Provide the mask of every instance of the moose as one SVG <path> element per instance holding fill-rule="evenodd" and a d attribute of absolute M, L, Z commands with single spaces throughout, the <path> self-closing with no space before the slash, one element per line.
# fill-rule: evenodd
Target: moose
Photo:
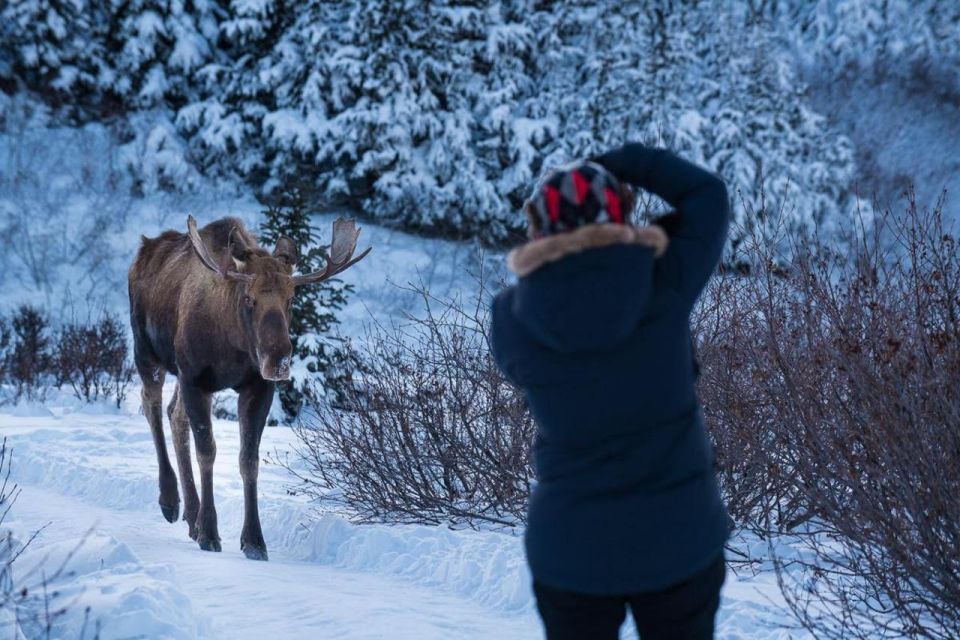
<path fill-rule="evenodd" d="M 258 512 L 257 487 L 260 441 L 274 395 L 275 382 L 289 379 L 292 350 L 289 327 L 294 288 L 321 282 L 339 274 L 365 257 L 371 248 L 354 257 L 359 230 L 352 220 L 338 219 L 333 224 L 332 238 L 324 270 L 294 275 L 299 253 L 292 239 L 280 237 L 272 253 L 263 249 L 239 219 L 228 217 L 213 222 L 198 230 L 194 216 L 188 216 L 188 234 L 170 230 L 153 239 L 145 237 L 130 269 L 128 283 L 135 366 L 142 381 L 142 406 L 153 436 L 159 467 L 159 506 L 167 522 L 176 523 L 180 507 L 177 479 L 169 460 L 162 423 L 162 388 L 167 372 L 176 376 L 177 384 L 167 410 L 178 465 L 189 535 L 205 551 L 221 551 L 212 481 L 216 449 L 211 420 L 211 395 L 228 387 L 237 391 L 241 446 L 239 460 L 244 496 L 244 521 L 241 534 L 241 550 L 249 559 L 268 560 Z M 202 490 L 198 497 L 190 457 L 190 432 L 194 437 Z"/>

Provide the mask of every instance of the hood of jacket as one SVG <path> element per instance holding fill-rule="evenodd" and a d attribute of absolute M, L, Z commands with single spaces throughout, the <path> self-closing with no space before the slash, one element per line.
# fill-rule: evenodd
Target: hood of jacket
<path fill-rule="evenodd" d="M 552 350 L 563 353 L 612 350 L 630 336 L 648 310 L 653 291 L 653 269 L 656 249 L 652 245 L 649 229 L 607 224 L 584 226 L 572 232 L 536 239 L 512 251 L 508 257 L 508 265 L 520 278 L 510 298 L 510 313 L 537 342 Z"/>

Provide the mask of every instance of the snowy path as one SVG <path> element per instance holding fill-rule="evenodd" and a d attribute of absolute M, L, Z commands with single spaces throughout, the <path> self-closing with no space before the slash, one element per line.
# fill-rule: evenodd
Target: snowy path
<path fill-rule="evenodd" d="M 15 474 L 24 487 L 14 515 L 24 531 L 52 522 L 37 544 L 36 556 L 55 543 L 74 544 L 92 527 L 96 532 L 93 551 L 121 546 L 143 566 L 173 566 L 172 583 L 188 599 L 190 611 L 177 611 L 172 629 L 142 628 L 143 637 L 156 637 L 157 632 L 216 638 L 372 638 L 376 637 L 423 638 L 472 637 L 535 638 L 538 626 L 531 612 L 507 615 L 443 590 L 412 584 L 400 576 L 340 568 L 319 562 L 304 562 L 296 531 L 307 532 L 292 521 L 287 539 L 272 537 L 278 520 L 292 520 L 304 514 L 296 500 L 284 495 L 285 471 L 265 465 L 260 491 L 271 562 L 248 562 L 239 551 L 241 489 L 236 469 L 238 446 L 235 423 L 217 422 L 218 454 L 215 483 L 224 549 L 222 554 L 203 553 L 186 535 L 186 524 L 167 525 L 156 506 L 153 453 L 146 425 L 141 416 L 94 416 L 70 415 L 64 418 L 3 418 L 3 431 L 14 450 Z M 121 591 L 137 589 L 137 584 L 108 585 L 114 597 L 107 602 L 97 593 L 98 580 L 89 580 L 82 602 L 125 606 Z M 269 429 L 264 443 L 287 444 L 276 441 L 291 435 L 286 429 Z M 138 611 L 147 626 L 164 617 L 164 611 Z M 111 620 L 101 620 L 107 638 L 111 635 Z M 134 584 L 139 572 L 130 572 Z M 383 548 L 385 556 L 397 551 Z"/>
<path fill-rule="evenodd" d="M 132 513 L 118 519 L 113 511 L 84 504 L 43 489 L 30 487 L 17 511 L 20 518 L 32 523 L 55 522 L 50 534 L 53 538 L 80 539 L 90 524 L 107 531 L 145 563 L 172 563 L 176 568 L 176 581 L 191 603 L 194 612 L 208 618 L 210 627 L 201 637 L 256 639 L 273 636 L 280 638 L 366 638 L 380 635 L 403 638 L 445 638 L 462 633 L 466 637 L 531 638 L 535 633 L 535 621 L 526 617 L 502 617 L 440 591 L 408 584 L 399 579 L 316 564 L 295 562 L 283 557 L 264 563 L 249 562 L 236 550 L 227 549 L 219 555 L 200 552 L 179 527 L 165 527 L 149 514 Z"/>
<path fill-rule="evenodd" d="M 453 531 L 434 527 L 354 526 L 333 515 L 312 522 L 301 499 L 286 494 L 289 475 L 276 465 L 262 464 L 260 483 L 262 518 L 271 558 L 268 563 L 248 562 L 238 550 L 242 513 L 242 489 L 237 468 L 238 438 L 236 423 L 215 421 L 218 455 L 215 470 L 215 488 L 224 553 L 202 553 L 187 536 L 185 523 L 167 524 L 158 511 L 154 452 L 145 419 L 129 412 L 100 414 L 54 411 L 55 415 L 0 415 L 0 432 L 14 449 L 14 475 L 24 489 L 9 523 L 20 538 L 46 523 L 52 522 L 18 565 L 18 570 L 63 557 L 90 529 L 94 530 L 68 565 L 73 572 L 55 585 L 73 607 L 58 624 L 56 637 L 77 637 L 87 604 L 101 623 L 101 638 L 463 638 L 532 639 L 542 637 L 533 606 L 519 538 L 497 533 Z M 772 617 L 763 602 L 770 583 L 730 580 L 726 588 L 718 638 L 788 638 L 792 635 L 763 628 L 759 620 Z M 264 452 L 289 450 L 292 435 L 288 429 L 270 428 L 264 435 Z"/>

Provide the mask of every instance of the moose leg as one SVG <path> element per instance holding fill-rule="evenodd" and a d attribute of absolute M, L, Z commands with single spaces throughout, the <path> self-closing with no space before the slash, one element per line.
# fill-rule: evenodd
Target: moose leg
<path fill-rule="evenodd" d="M 259 460 L 259 445 L 274 394 L 274 382 L 260 380 L 240 389 L 238 406 L 239 412 L 241 444 L 239 458 L 239 467 L 243 483 L 244 499 L 244 522 L 241 535 L 241 549 L 248 558 L 256 560 L 267 560 L 268 556 L 259 518 L 257 496 L 257 484 Z"/>
<path fill-rule="evenodd" d="M 170 422 L 184 501 L 184 519 L 188 524 L 190 539 L 197 540 L 198 535 L 197 520 L 200 506 L 200 502 L 195 483 L 192 464 L 190 440 L 191 434 L 190 423 L 180 397 L 178 384 L 167 410 Z"/>
<path fill-rule="evenodd" d="M 166 373 L 161 367 L 154 365 L 138 365 L 138 371 L 143 384 L 141 397 L 143 410 L 151 429 L 159 467 L 159 503 L 162 514 L 168 522 L 175 523 L 178 517 L 180 500 L 177 485 L 177 479 L 170 462 L 163 430 L 162 412 L 162 387 Z"/>
<path fill-rule="evenodd" d="M 179 385 L 179 394 L 193 433 L 201 481 L 200 505 L 196 520 L 197 534 L 196 540 L 202 550 L 221 552 L 221 545 L 217 523 L 217 517 L 213 494 L 213 467 L 216 455 L 216 446 L 212 430 L 211 415 L 211 395 L 181 381 Z"/>

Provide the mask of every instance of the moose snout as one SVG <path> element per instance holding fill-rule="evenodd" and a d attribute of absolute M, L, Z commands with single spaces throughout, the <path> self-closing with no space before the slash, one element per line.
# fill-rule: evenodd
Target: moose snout
<path fill-rule="evenodd" d="M 261 376 L 266 380 L 277 381 L 281 381 L 289 379 L 292 359 L 292 344 L 291 347 L 278 353 L 262 355 L 259 363 Z"/>
<path fill-rule="evenodd" d="M 292 360 L 292 344 L 288 334 L 288 328 L 285 318 L 279 311 L 271 310 L 266 313 L 260 322 L 259 329 L 257 355 L 261 375 L 265 380 L 280 381 L 289 379 Z"/>

